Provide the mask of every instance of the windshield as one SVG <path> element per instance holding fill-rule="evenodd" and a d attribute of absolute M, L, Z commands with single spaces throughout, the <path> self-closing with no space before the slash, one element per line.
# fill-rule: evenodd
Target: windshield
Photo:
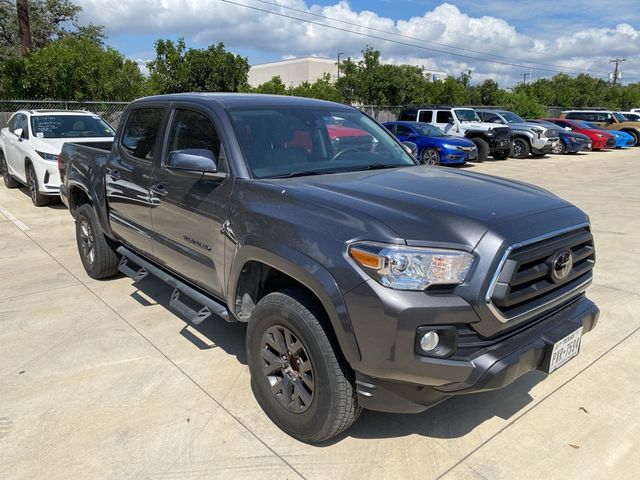
<path fill-rule="evenodd" d="M 461 123 L 466 121 L 473 122 L 481 122 L 481 121 L 477 114 L 474 110 L 470 109 L 455 109 L 454 111 L 456 116 Z"/>
<path fill-rule="evenodd" d="M 356 110 L 324 108 L 270 107 L 269 108 L 229 109 L 229 115 L 248 165 L 255 178 L 275 178 L 410 166 L 416 165 L 415 161 L 390 134 L 367 116 Z"/>
<path fill-rule="evenodd" d="M 451 136 L 445 133 L 437 127 L 425 124 L 414 124 L 413 127 L 420 135 L 431 137 L 448 137 Z"/>
<path fill-rule="evenodd" d="M 31 116 L 31 126 L 34 136 L 41 138 L 69 138 L 92 137 L 114 137 L 114 131 L 108 123 L 96 115 L 42 115 L 42 116 Z"/>
<path fill-rule="evenodd" d="M 594 129 L 601 130 L 605 130 L 605 129 L 597 124 L 584 121 L 579 121 L 581 122 L 576 122 L 580 125 L 588 129 Z"/>
<path fill-rule="evenodd" d="M 614 112 L 613 115 L 619 122 L 624 122 L 628 121 L 626 117 L 624 115 L 620 113 Z"/>
<path fill-rule="evenodd" d="M 500 115 L 509 123 L 525 123 L 525 120 L 520 117 L 516 114 L 512 112 L 504 111 L 505 112 L 500 112 Z"/>

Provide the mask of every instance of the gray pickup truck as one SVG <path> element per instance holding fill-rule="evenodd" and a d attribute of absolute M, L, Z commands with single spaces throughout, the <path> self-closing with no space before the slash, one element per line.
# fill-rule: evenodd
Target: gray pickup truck
<path fill-rule="evenodd" d="M 511 153 L 511 157 L 520 159 L 528 157 L 530 153 L 534 156 L 542 156 L 553 152 L 561 143 L 559 136 L 559 128 L 549 128 L 539 124 L 528 122 L 513 112 L 502 110 L 475 109 L 484 122 L 506 125 L 511 128 L 513 136 L 513 144 Z"/>
<path fill-rule="evenodd" d="M 419 164 L 384 127 L 354 108 L 322 101 L 289 97 L 234 94 L 184 94 L 143 98 L 132 103 L 124 113 L 110 151 L 66 143 L 60 156 L 61 196 L 76 221 L 77 242 L 82 262 L 89 276 L 100 279 L 122 272 L 138 281 L 150 274 L 174 287 L 168 306 L 193 324 L 215 316 L 230 322 L 248 322 L 246 348 L 253 392 L 264 411 L 282 430 L 304 442 L 323 442 L 351 426 L 363 408 L 392 412 L 420 412 L 451 396 L 501 388 L 532 369 L 551 373 L 578 354 L 582 335 L 595 327 L 599 311 L 584 293 L 592 278 L 595 254 L 588 217 L 580 209 L 542 189 L 514 181 Z M 370 142 L 336 142 L 338 132 L 370 137 Z"/>

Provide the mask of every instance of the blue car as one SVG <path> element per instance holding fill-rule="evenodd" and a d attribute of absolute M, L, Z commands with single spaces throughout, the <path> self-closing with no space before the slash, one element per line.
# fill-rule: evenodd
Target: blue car
<path fill-rule="evenodd" d="M 629 134 L 625 132 L 617 130 L 612 130 L 606 129 L 597 124 L 589 122 L 584 121 L 580 122 L 577 122 L 594 129 L 603 130 L 610 134 L 614 136 L 614 148 L 624 148 L 633 146 L 635 143 L 635 138 Z"/>
<path fill-rule="evenodd" d="M 567 153 L 574 154 L 584 150 L 592 150 L 592 140 L 587 136 L 578 132 L 568 131 L 562 128 L 559 131 L 560 143 L 552 149 L 552 153 L 557 154 L 563 154 Z M 558 125 L 543 120 L 531 119 L 526 122 L 539 124 L 548 128 L 558 129 Z"/>
<path fill-rule="evenodd" d="M 402 122 L 387 122 L 383 125 L 388 129 L 401 141 L 409 141 L 415 143 L 418 148 L 417 158 L 423 163 L 431 165 L 458 165 L 477 159 L 478 151 L 474 143 L 467 139 L 450 136 L 436 127 L 424 123 L 400 121 Z"/>

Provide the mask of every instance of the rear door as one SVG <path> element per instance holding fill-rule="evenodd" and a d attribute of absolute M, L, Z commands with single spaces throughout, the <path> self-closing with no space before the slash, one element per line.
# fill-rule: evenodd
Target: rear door
<path fill-rule="evenodd" d="M 132 109 L 128 114 L 123 127 L 116 140 L 117 144 L 109 158 L 106 177 L 106 191 L 111 227 L 118 237 L 143 253 L 152 253 L 152 229 L 150 205 L 150 185 L 154 159 L 161 149 L 161 133 L 167 106 L 145 104 Z"/>
<path fill-rule="evenodd" d="M 152 217 L 154 233 L 154 255 L 159 262 L 199 286 L 219 297 L 223 297 L 224 243 L 223 225 L 227 217 L 228 201 L 231 195 L 233 181 L 230 175 L 219 121 L 212 112 L 202 109 L 196 104 L 177 103 L 173 105 L 167 130 L 166 141 L 161 160 L 154 170 L 151 189 L 152 201 Z M 213 154 L 217 167 L 217 173 L 204 176 L 178 174 L 166 167 L 168 159 L 172 152 L 185 150 L 208 150 Z"/>
<path fill-rule="evenodd" d="M 454 120 L 453 117 L 453 113 L 449 110 L 440 110 L 435 112 L 435 121 L 431 123 L 434 124 L 444 132 L 448 132 L 453 125 Z"/>
<path fill-rule="evenodd" d="M 10 167 L 11 172 L 22 181 L 26 181 L 25 168 L 25 152 L 24 143 L 28 141 L 29 137 L 29 128 L 27 115 L 19 113 L 16 114 L 8 136 L 6 157 L 7 163 Z M 20 139 L 14 132 L 19 129 L 24 130 Z"/>

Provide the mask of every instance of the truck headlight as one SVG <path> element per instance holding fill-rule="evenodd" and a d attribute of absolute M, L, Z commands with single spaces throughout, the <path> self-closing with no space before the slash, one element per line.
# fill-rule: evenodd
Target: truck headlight
<path fill-rule="evenodd" d="M 397 290 L 423 290 L 432 285 L 456 285 L 463 282 L 472 265 L 474 256 L 463 251 L 381 244 L 370 242 L 359 242 L 348 246 L 348 254 L 366 273 L 383 285 Z"/>

